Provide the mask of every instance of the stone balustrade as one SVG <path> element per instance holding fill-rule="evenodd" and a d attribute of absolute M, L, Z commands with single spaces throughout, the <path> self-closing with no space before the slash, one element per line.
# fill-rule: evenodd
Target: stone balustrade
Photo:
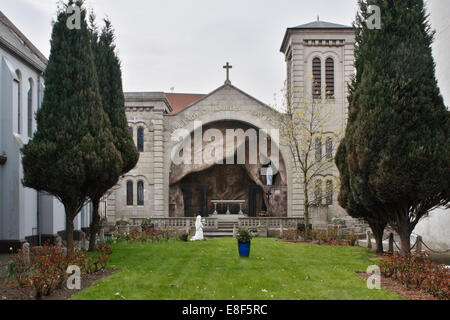
<path fill-rule="evenodd" d="M 238 228 L 245 228 L 252 229 L 256 228 L 260 226 L 266 227 L 269 229 L 277 229 L 281 228 L 286 229 L 297 229 L 298 218 L 278 217 L 267 217 L 263 218 L 238 218 Z"/>

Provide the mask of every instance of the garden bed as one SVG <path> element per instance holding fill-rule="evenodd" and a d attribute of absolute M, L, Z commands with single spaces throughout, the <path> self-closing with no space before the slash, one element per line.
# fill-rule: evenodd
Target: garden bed
<path fill-rule="evenodd" d="M 107 269 L 91 274 L 86 274 L 82 275 L 81 280 L 81 290 L 70 290 L 65 287 L 56 290 L 52 292 L 49 296 L 45 296 L 40 299 L 42 300 L 66 300 L 70 298 L 74 295 L 80 292 L 80 291 L 93 285 L 94 282 L 101 279 L 114 273 L 115 271 L 111 269 Z M 33 289 L 27 288 L 12 287 L 7 283 L 11 280 L 7 278 L 0 278 L 0 300 L 35 300 Z"/>
<path fill-rule="evenodd" d="M 386 290 L 396 294 L 400 296 L 406 300 L 439 300 L 434 296 L 419 289 L 413 288 L 408 288 L 404 287 L 401 283 L 391 278 L 386 278 L 388 277 L 381 276 L 381 286 Z M 366 280 L 371 276 L 366 273 L 356 273 L 360 276 Z"/>

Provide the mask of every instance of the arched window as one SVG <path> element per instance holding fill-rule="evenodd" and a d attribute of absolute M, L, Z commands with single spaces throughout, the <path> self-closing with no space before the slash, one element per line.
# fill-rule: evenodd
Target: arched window
<path fill-rule="evenodd" d="M 321 138 L 317 137 L 316 139 L 315 137 L 315 159 L 318 163 L 319 162 L 322 160 L 322 145 Z"/>
<path fill-rule="evenodd" d="M 332 160 L 333 158 L 333 145 L 332 138 L 330 137 L 328 137 L 326 141 L 326 156 L 328 160 Z"/>
<path fill-rule="evenodd" d="M 27 95 L 27 106 L 28 128 L 28 137 L 32 137 L 33 129 L 33 82 L 31 78 L 29 80 L 29 87 Z"/>
<path fill-rule="evenodd" d="M 334 60 L 331 58 L 327 58 L 326 61 L 325 69 L 326 75 L 325 74 L 326 86 L 326 97 L 329 99 L 333 99 L 335 90 L 334 85 Z"/>
<path fill-rule="evenodd" d="M 137 186 L 137 205 L 139 206 L 143 206 L 144 204 L 144 185 L 143 181 L 138 181 Z"/>
<path fill-rule="evenodd" d="M 326 204 L 328 205 L 332 205 L 333 203 L 333 181 L 331 180 L 327 180 L 326 185 Z"/>
<path fill-rule="evenodd" d="M 127 181 L 126 188 L 126 193 L 127 205 L 132 206 L 133 204 L 133 182 L 131 181 Z"/>
<path fill-rule="evenodd" d="M 144 150 L 144 129 L 143 127 L 139 127 L 137 131 L 137 148 L 139 152 L 143 152 Z"/>
<path fill-rule="evenodd" d="M 320 58 L 315 58 L 313 59 L 312 66 L 313 81 L 312 88 L 313 92 L 312 95 L 314 99 L 320 99 L 321 97 L 321 62 Z"/>
<path fill-rule="evenodd" d="M 130 136 L 133 137 L 133 127 L 129 126 L 128 128 Z"/>
<path fill-rule="evenodd" d="M 314 195 L 315 197 L 315 201 L 316 205 L 321 205 L 322 203 L 322 181 L 320 180 L 316 180 L 315 184 Z"/>
<path fill-rule="evenodd" d="M 22 128 L 22 116 L 21 107 L 22 109 L 21 100 L 21 74 L 20 70 L 16 70 L 18 86 L 17 95 L 17 107 L 18 125 L 17 131 L 20 135 L 21 134 Z"/>

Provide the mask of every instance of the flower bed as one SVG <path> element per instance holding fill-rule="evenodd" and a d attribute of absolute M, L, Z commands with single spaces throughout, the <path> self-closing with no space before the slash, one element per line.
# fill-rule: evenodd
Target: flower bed
<path fill-rule="evenodd" d="M 397 253 L 394 253 L 393 255 L 383 258 L 379 266 L 383 275 L 388 278 L 391 278 L 398 281 L 406 288 L 418 288 L 440 299 L 446 300 L 450 299 L 450 271 L 445 265 L 433 264 L 430 256 L 426 253 L 414 253 L 404 257 Z"/>
<path fill-rule="evenodd" d="M 36 299 L 49 295 L 54 291 L 63 287 L 66 283 L 69 276 L 67 270 L 70 265 L 74 265 L 79 267 L 82 274 L 93 274 L 105 269 L 106 265 L 110 260 L 111 248 L 104 243 L 95 248 L 96 254 L 90 256 L 84 251 L 78 248 L 68 248 L 50 245 L 46 242 L 43 246 L 31 248 L 29 253 L 23 250 L 19 250 L 18 253 L 12 256 L 12 262 L 9 267 L 9 274 L 8 285 L 13 288 L 23 288 L 33 290 L 33 294 Z"/>

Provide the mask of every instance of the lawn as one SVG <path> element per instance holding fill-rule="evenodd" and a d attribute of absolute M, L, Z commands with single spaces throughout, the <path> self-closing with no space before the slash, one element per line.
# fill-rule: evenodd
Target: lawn
<path fill-rule="evenodd" d="M 364 271 L 375 262 L 369 259 L 374 256 L 365 249 L 357 247 L 335 247 L 288 243 L 273 239 L 256 238 L 252 240 L 250 258 L 239 258 L 236 240 L 231 238 L 220 238 L 199 242 L 171 241 L 167 243 L 121 243 L 113 246 L 112 261 L 109 266 L 117 270 L 114 274 L 96 282 L 93 286 L 82 291 L 71 299 L 155 299 L 184 300 L 188 299 L 201 300 L 235 300 L 285 299 L 289 300 L 308 299 L 401 299 L 400 297 L 385 290 L 368 290 L 365 282 L 355 271 Z"/>

